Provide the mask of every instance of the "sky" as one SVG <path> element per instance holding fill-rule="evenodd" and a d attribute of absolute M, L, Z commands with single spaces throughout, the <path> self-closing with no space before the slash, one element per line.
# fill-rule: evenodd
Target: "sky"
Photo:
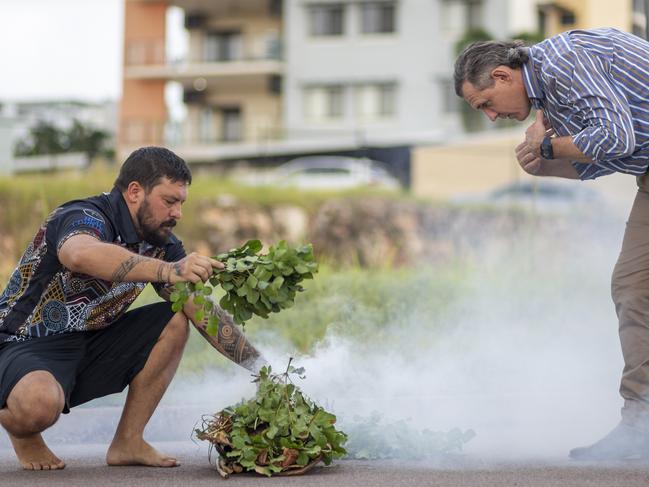
<path fill-rule="evenodd" d="M 2 62 L 2 74 L 0 78 L 0 100 L 81 99 L 91 101 L 119 98 L 121 89 L 123 13 L 123 0 L 0 0 L 0 58 Z"/>

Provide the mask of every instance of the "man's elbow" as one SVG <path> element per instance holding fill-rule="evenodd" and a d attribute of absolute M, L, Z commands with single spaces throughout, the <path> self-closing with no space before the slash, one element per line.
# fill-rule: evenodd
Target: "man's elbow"
<path fill-rule="evenodd" d="M 73 250 L 72 251 L 60 252 L 59 255 L 59 260 L 64 267 L 73 272 L 82 272 L 83 265 L 84 259 L 81 252 L 77 252 Z"/>
<path fill-rule="evenodd" d="M 88 249 L 78 245 L 72 245 L 68 246 L 64 245 L 59 252 L 59 260 L 64 267 L 73 272 L 78 273 L 87 273 Z"/>
<path fill-rule="evenodd" d="M 608 142 L 601 145 L 597 160 L 606 161 L 610 161 L 625 158 L 630 156 L 634 153 L 636 148 L 635 137 L 633 133 L 629 135 L 624 135 L 614 132 L 610 132 L 606 138 Z"/>

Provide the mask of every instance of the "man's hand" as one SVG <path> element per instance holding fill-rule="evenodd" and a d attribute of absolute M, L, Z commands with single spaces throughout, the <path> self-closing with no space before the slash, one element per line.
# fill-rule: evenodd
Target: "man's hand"
<path fill-rule="evenodd" d="M 533 175 L 541 175 L 542 171 L 543 159 L 534 154 L 526 142 L 523 142 L 516 147 L 515 151 L 517 159 L 522 169 L 527 173 Z"/>
<path fill-rule="evenodd" d="M 543 140 L 547 134 L 545 133 L 549 128 L 544 119 L 543 110 L 537 110 L 534 123 L 526 130 L 524 143 L 527 145 L 528 151 L 537 157 L 540 157 L 540 147 Z"/>
<path fill-rule="evenodd" d="M 192 252 L 180 261 L 169 263 L 168 274 L 165 280 L 171 284 L 178 282 L 190 282 L 194 283 L 201 282 L 206 282 L 212 274 L 214 269 L 220 269 L 224 268 L 224 264 L 212 258 Z"/>

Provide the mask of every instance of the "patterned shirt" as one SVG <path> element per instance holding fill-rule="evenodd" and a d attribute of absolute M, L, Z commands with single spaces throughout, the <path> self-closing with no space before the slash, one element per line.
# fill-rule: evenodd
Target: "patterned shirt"
<path fill-rule="evenodd" d="M 530 59 L 522 68 L 524 85 L 534 108 L 542 110 L 558 137 L 572 135 L 575 146 L 594 162 L 590 163 L 572 162 L 581 179 L 591 179 L 616 172 L 640 175 L 645 173 L 649 165 L 649 42 L 633 35 L 609 28 L 589 30 L 572 30 L 553 37 L 529 48 Z"/>
<path fill-rule="evenodd" d="M 58 258 L 58 251 L 65 242 L 74 235 L 86 234 L 105 242 L 114 243 L 135 253 L 171 262 L 182 259 L 186 253 L 180 241 L 172 234 L 164 247 L 155 247 L 138 237 L 127 206 L 120 191 L 115 188 L 111 192 L 85 199 L 68 202 L 53 211 L 46 219 L 25 251 L 0 298 L 0 342 L 17 341 L 63 333 L 105 328 L 120 317 L 146 286 L 147 282 L 111 282 L 87 275 L 73 272 L 63 266 Z"/>

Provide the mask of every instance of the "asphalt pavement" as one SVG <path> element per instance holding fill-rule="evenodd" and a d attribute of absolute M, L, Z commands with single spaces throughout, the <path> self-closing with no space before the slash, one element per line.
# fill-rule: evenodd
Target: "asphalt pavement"
<path fill-rule="evenodd" d="M 206 448 L 191 442 L 154 443 L 158 449 L 177 456 L 182 463 L 180 467 L 169 469 L 146 467 L 110 467 L 105 465 L 104 456 L 107 445 L 88 444 L 78 445 L 52 445 L 52 449 L 68 463 L 63 471 L 23 471 L 9 448 L 0 449 L 0 486 L 63 486 L 67 487 L 140 486 L 160 487 L 165 486 L 195 486 L 234 485 L 242 487 L 270 485 L 317 487 L 331 486 L 340 487 L 373 486 L 379 487 L 404 486 L 414 487 L 425 486 L 448 487 L 469 486 L 481 487 L 530 486 L 534 487 L 575 486 L 604 487 L 620 486 L 629 487 L 649 485 L 649 463 L 625 463 L 602 465 L 579 464 L 566 460 L 512 463 L 468 455 L 447 456 L 423 462 L 370 461 L 341 460 L 328 467 L 317 467 L 304 476 L 267 478 L 253 474 L 239 474 L 226 479 L 221 479 L 208 461 Z"/>

